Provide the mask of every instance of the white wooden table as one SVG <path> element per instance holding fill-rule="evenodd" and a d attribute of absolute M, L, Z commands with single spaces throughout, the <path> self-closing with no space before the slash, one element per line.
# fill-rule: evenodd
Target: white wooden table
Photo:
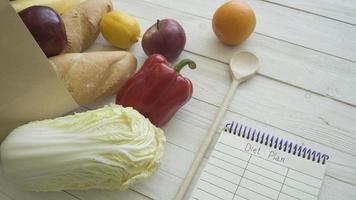
<path fill-rule="evenodd" d="M 234 119 L 298 142 L 327 153 L 332 157 L 328 163 L 326 175 L 320 196 L 320 200 L 356 200 L 356 0 L 248 0 L 257 15 L 257 26 L 254 34 L 240 47 L 229 47 L 221 44 L 212 32 L 211 19 L 215 10 L 225 0 L 115 0 L 115 8 L 132 14 L 140 21 L 142 34 L 156 19 L 173 18 L 180 22 L 186 31 L 187 41 L 185 50 L 181 57 L 188 57 L 197 61 L 197 69 L 193 71 L 188 69 L 183 70 L 183 74 L 191 79 L 194 85 L 193 97 L 164 128 L 167 138 L 165 158 L 159 170 L 154 176 L 143 182 L 135 185 L 126 191 L 65 191 L 57 193 L 38 193 L 24 192 L 4 180 L 1 174 L 0 183 L 0 199 L 33 200 L 79 200 L 157 199 L 168 200 L 173 198 L 186 172 L 216 113 L 230 82 L 227 65 L 230 55 L 237 49 L 249 50 L 259 56 L 261 69 L 256 77 L 239 88 L 225 118 L 225 122 Z M 101 36 L 90 50 L 115 50 Z M 130 49 L 137 56 L 140 66 L 145 58 L 139 42 Z M 80 110 L 93 109 L 114 100 L 112 99 Z"/>

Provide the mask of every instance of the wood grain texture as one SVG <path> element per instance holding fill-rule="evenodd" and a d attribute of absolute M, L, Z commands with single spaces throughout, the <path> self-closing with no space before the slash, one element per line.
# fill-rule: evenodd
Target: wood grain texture
<path fill-rule="evenodd" d="M 153 177 L 131 188 L 139 193 L 130 195 L 137 195 L 137 199 L 144 198 L 137 194 L 142 193 L 151 198 L 156 199 L 170 199 L 177 189 L 183 176 L 188 168 L 193 156 L 204 136 L 212 120 L 217 108 L 215 104 L 219 104 L 220 97 L 224 94 L 227 89 L 229 83 L 229 79 L 226 65 L 222 63 L 206 58 L 185 52 L 182 57 L 190 57 L 196 59 L 199 68 L 195 71 L 183 71 L 184 75 L 189 77 L 195 84 L 195 88 L 194 99 L 189 102 L 182 110 L 178 112 L 174 119 L 163 128 L 167 134 L 168 143 L 166 147 L 166 155 L 160 171 Z M 354 156 L 338 151 L 333 148 L 327 148 L 319 144 L 311 142 L 306 138 L 301 138 L 297 136 L 304 133 L 287 133 L 282 136 L 295 141 L 299 141 L 312 146 L 317 149 L 324 150 L 331 154 L 333 161 L 338 164 L 329 163 L 328 175 L 339 179 L 353 183 L 356 179 L 350 172 L 356 172 L 352 167 L 344 167 L 344 164 L 351 163 L 356 163 Z M 226 116 L 226 120 L 230 119 L 245 120 L 258 128 L 259 121 L 251 120 L 241 115 L 232 113 Z M 75 192 L 70 193 L 82 199 L 88 199 L 95 196 L 92 191 L 83 191 L 79 193 Z M 120 192 L 110 192 L 102 191 L 102 197 L 126 196 Z M 133 47 L 133 50 L 138 57 L 141 64 L 145 58 L 140 48 Z M 100 107 L 105 104 L 113 102 L 114 98 L 110 98 L 105 102 L 98 102 L 95 106 Z M 284 84 L 270 79 L 271 82 L 278 84 L 275 88 L 280 88 Z M 300 91 L 300 89 L 289 86 L 293 92 Z M 263 128 L 271 130 L 271 126 L 268 124 Z M 214 101 L 215 103 L 207 103 L 198 99 L 206 101 Z M 274 96 L 268 101 L 272 101 L 279 96 Z M 352 193 L 345 193 L 344 196 L 352 196 Z M 334 193 L 344 193 L 341 189 Z M 245 84 L 249 85 L 257 81 L 252 81 Z M 335 181 L 334 185 L 338 185 L 340 181 Z M 264 77 L 256 77 L 259 79 L 268 79 Z M 262 85 L 268 85 L 271 83 L 263 83 Z M 272 109 L 279 110 L 278 106 Z M 249 106 L 250 110 L 255 108 Z M 236 96 L 240 94 L 239 90 Z M 329 191 L 334 188 L 328 188 Z M 251 123 L 253 121 L 257 124 Z M 176 160 L 180 161 L 178 164 Z"/>
<path fill-rule="evenodd" d="M 187 56 L 199 60 L 197 72 L 184 72 L 182 73 L 192 79 L 195 84 L 194 100 L 187 104 L 182 110 L 178 112 L 174 119 L 164 127 L 168 141 L 166 149 L 166 156 L 162 164 L 161 169 L 153 178 L 131 188 L 154 199 L 170 199 L 175 192 L 193 157 L 211 122 L 214 111 L 221 100 L 221 96 L 227 88 L 229 80 L 225 64 L 188 53 L 184 53 L 182 57 Z M 310 123 L 300 129 L 293 129 L 301 123 L 309 122 L 309 118 L 299 123 L 293 116 L 294 110 L 293 108 L 284 115 L 292 114 L 292 119 L 280 128 L 287 129 L 288 133 L 280 129 L 279 124 L 268 122 L 264 127 L 271 129 L 271 125 L 278 127 L 274 129 L 284 132 L 283 136 L 293 140 L 302 142 L 318 149 L 323 150 L 331 154 L 332 158 L 326 175 L 337 179 L 331 178 L 325 189 L 341 199 L 351 199 L 356 194 L 351 190 L 355 187 L 341 181 L 355 184 L 355 168 L 352 163 L 356 163 L 355 157 L 345 152 L 350 151 L 345 149 L 341 151 L 336 150 L 334 146 L 343 147 L 344 136 L 340 136 L 339 145 L 335 145 L 332 137 L 339 138 L 338 134 L 328 128 L 324 129 L 326 121 L 316 118 L 316 124 Z M 263 95 L 267 100 L 263 98 L 261 107 L 268 106 L 261 112 L 246 116 L 234 113 L 228 114 L 229 119 L 236 119 L 236 115 L 245 120 L 257 123 L 270 118 L 274 120 L 279 117 L 277 111 L 288 109 L 290 102 L 301 107 L 302 112 L 298 116 L 313 114 L 315 105 L 325 104 L 319 101 L 328 102 L 328 100 L 318 95 L 280 83 L 264 77 L 257 77 L 260 81 L 256 88 L 262 87 L 261 90 L 251 91 L 255 96 L 246 99 L 245 104 L 236 103 L 235 109 L 246 108 L 247 115 L 251 110 L 257 110 L 251 104 L 256 103 L 254 99 L 259 99 L 259 93 L 267 89 L 275 92 Z M 293 71 L 290 74 L 296 74 L 305 71 L 304 75 L 298 77 L 302 77 L 310 73 L 308 69 L 321 61 L 325 61 L 326 66 L 331 66 L 331 71 L 339 72 L 341 70 L 333 67 L 339 63 L 345 63 L 345 74 L 349 73 L 348 69 L 352 69 L 353 63 L 293 45 L 281 42 L 282 46 L 287 46 L 285 50 L 276 51 L 275 55 L 279 55 L 285 52 L 292 52 L 287 58 L 275 60 L 275 66 L 284 60 L 285 65 L 294 60 L 295 66 L 305 66 L 306 69 Z M 324 140 L 329 140 L 330 148 L 317 143 L 310 142 L 310 136 L 317 140 L 318 132 L 306 134 L 303 131 L 315 129 L 324 132 L 326 136 Z M 221 52 L 223 59 L 227 60 L 232 49 L 224 47 L 215 49 L 207 56 Z M 139 44 L 137 44 L 131 49 L 138 57 L 141 64 L 145 58 Z M 151 22 L 140 17 L 140 24 L 147 29 Z M 210 39 L 212 35 L 203 40 L 199 40 L 198 35 L 193 40 L 202 44 Z M 277 41 L 269 38 L 270 42 L 264 45 L 270 48 L 268 52 Z M 96 47 L 104 49 L 112 47 L 104 42 Z M 264 58 L 269 58 L 268 63 L 278 57 L 264 54 Z M 257 35 L 253 37 L 262 38 L 256 44 L 267 40 L 265 36 Z M 310 105 L 310 101 L 303 101 L 299 104 L 295 99 L 297 96 L 297 100 L 310 99 L 314 103 Z M 351 142 L 348 146 L 352 148 L 354 141 L 352 133 L 348 133 L 351 138 Z M 307 82 L 310 78 L 297 81 L 296 85 Z M 336 104 L 344 108 L 340 113 L 350 108 L 340 103 Z M 323 195 L 321 199 L 331 199 L 336 196 Z M 327 72 L 320 80 L 325 80 L 332 72 Z M 273 102 L 281 96 L 287 96 L 278 103 Z M 310 55 L 306 61 L 307 65 L 302 62 L 305 55 Z M 299 50 L 300 57 L 295 57 L 295 49 Z M 325 71 L 315 68 L 316 73 L 325 73 Z M 203 46 L 204 49 L 214 49 L 214 46 Z M 348 126 L 353 131 L 352 118 Z M 197 28 L 208 28 L 205 21 L 203 25 Z M 310 81 L 309 87 L 314 86 L 316 81 Z M 349 88 L 347 83 L 340 88 Z M 335 64 L 327 65 L 333 59 Z M 261 113 L 265 113 L 267 116 L 261 118 Z M 344 190 L 344 185 L 352 189 Z M 190 35 L 197 31 L 195 27 Z M 270 70 L 275 74 L 279 70 Z M 258 44 L 255 49 L 262 48 Z M 236 99 L 246 96 L 242 94 Z M 353 115 L 354 110 L 350 113 L 349 117 Z M 255 115 L 260 115 L 255 121 Z M 329 91 L 330 96 L 335 95 Z M 347 98 L 351 95 L 344 94 Z M 281 75 L 287 73 L 281 71 Z M 282 85 L 283 90 L 278 89 Z M 252 89 L 246 87 L 246 91 Z M 332 100 L 329 105 L 333 106 Z M 321 91 L 319 86 L 315 87 Z M 198 54 L 203 50 L 199 49 Z M 286 104 L 285 99 L 289 99 Z M 254 102 L 249 105 L 249 101 Z M 294 121 L 295 125 L 290 125 Z M 331 136 L 327 135 L 331 131 Z M 341 116 L 340 120 L 345 119 Z M 284 116 L 279 118 L 282 120 Z"/>
<path fill-rule="evenodd" d="M 266 123 L 283 129 L 307 139 L 312 139 L 308 137 L 322 134 L 318 132 L 325 132 L 325 138 L 315 138 L 315 142 L 323 143 L 322 141 L 329 140 L 328 144 L 335 148 L 335 143 L 338 139 L 332 139 L 329 137 L 340 137 L 340 150 L 349 154 L 353 154 L 352 148 L 348 150 L 344 149 L 344 140 L 342 135 L 348 121 L 349 131 L 345 133 L 351 140 L 350 148 L 354 143 L 354 135 L 353 131 L 355 127 L 354 121 L 356 116 L 354 108 L 346 105 L 329 100 L 320 96 L 267 78 L 262 76 L 259 76 L 245 84 L 240 88 L 235 97 L 234 105 L 229 109 L 240 114 L 237 110 L 245 108 L 247 113 L 240 113 L 252 119 L 258 119 L 258 115 L 263 116 L 259 121 L 269 121 L 278 118 L 291 117 L 297 117 L 290 122 L 286 122 L 286 128 L 281 127 L 272 123 Z M 185 51 L 181 57 L 188 57 L 194 59 L 197 63 L 198 68 L 194 71 L 186 70 L 182 71 L 183 75 L 188 76 L 194 83 L 194 97 L 199 100 L 203 100 L 215 106 L 220 104 L 230 82 L 227 65 L 213 60 L 192 54 Z M 136 54 L 140 64 L 146 58 L 138 44 L 130 50 Z M 186 124 L 175 124 L 167 131 L 173 131 L 179 127 L 183 128 L 182 132 L 188 132 L 189 128 L 185 129 L 183 127 L 189 127 L 189 119 Z M 196 120 L 202 131 L 208 128 L 208 124 L 203 126 L 202 122 L 209 122 L 203 117 Z M 332 127 L 329 117 L 340 120 L 332 124 L 338 124 L 343 127 Z M 184 136 L 181 138 L 177 137 L 175 142 L 184 142 L 186 138 Z M 286 110 L 286 116 L 280 117 L 279 110 Z M 259 107 L 260 103 L 265 109 L 261 108 L 261 112 L 255 109 L 248 109 Z M 300 115 L 311 116 L 311 118 L 300 119 Z M 189 148 L 197 148 L 199 144 L 191 144 Z M 191 109 L 197 109 L 204 112 L 205 107 L 197 108 L 192 107 Z M 349 113 L 343 116 L 336 114 L 340 112 Z M 315 113 L 326 112 L 323 115 L 315 116 Z M 300 114 L 300 109 L 304 110 L 304 114 Z M 249 87 L 256 84 L 253 90 Z M 184 116 L 176 115 L 184 120 Z M 244 100 L 245 103 L 235 103 Z M 273 110 L 278 113 L 274 114 L 270 111 Z M 312 117 L 316 123 L 311 123 Z M 311 130 L 314 133 L 304 133 Z M 249 91 L 250 96 L 244 94 Z M 283 98 L 280 102 L 277 98 Z M 266 92 L 270 94 L 262 95 Z M 250 113 L 255 113 L 255 115 L 250 115 Z M 200 116 L 206 116 L 204 113 Z"/>
<path fill-rule="evenodd" d="M 253 119 L 264 122 L 308 139 L 334 148 L 351 154 L 356 156 L 356 137 L 353 131 L 356 129 L 356 108 L 320 96 L 262 76 L 258 76 L 240 87 L 230 107 L 230 110 Z M 198 67 L 195 71 L 187 70 L 183 70 L 182 74 L 190 78 L 194 84 L 194 97 L 216 106 L 220 105 L 230 83 L 230 79 L 227 65 L 222 63 L 186 52 L 180 57 L 188 57 L 196 61 Z M 141 63 L 145 57 L 140 49 L 134 51 Z"/>
<path fill-rule="evenodd" d="M 355 128 L 354 120 L 356 116 L 355 112 L 355 108 L 324 98 L 318 95 L 277 82 L 264 77 L 257 77 L 257 79 L 243 86 L 236 96 L 236 101 L 233 102 L 232 109 L 242 114 L 258 120 L 268 122 L 269 124 L 300 135 L 316 142 L 335 147 L 340 146 L 344 152 L 349 152 L 354 155 L 354 140 L 346 139 L 339 136 L 345 134 L 351 138 L 355 138 L 354 132 Z M 221 63 L 189 53 L 185 53 L 180 57 L 189 57 L 194 59 L 198 63 L 198 67 L 194 72 L 184 71 L 182 73 L 187 75 L 193 80 L 195 88 L 194 97 L 206 101 L 215 105 L 219 105 L 228 86 L 230 80 L 226 64 Z M 139 63 L 143 63 L 145 56 L 137 44 L 132 50 L 139 57 Z M 343 118 L 335 113 L 345 113 Z M 346 123 L 349 124 L 348 131 L 345 132 Z M 308 135 L 312 137 L 305 136 L 307 131 L 311 132 Z M 253 90 L 249 85 L 255 85 Z M 336 119 L 335 123 L 329 120 Z M 248 91 L 248 96 L 243 93 Z M 250 107 L 256 107 L 252 111 Z M 242 113 L 237 110 L 244 110 Z M 350 149 L 345 149 L 345 147 L 350 147 Z M 257 80 L 259 83 L 255 86 Z M 282 109 L 283 113 L 279 113 Z M 204 78 L 209 76 L 209 79 Z"/>
<path fill-rule="evenodd" d="M 158 172 L 157 172 L 151 177 L 131 187 L 132 189 L 141 193 L 143 193 L 153 199 L 158 199 L 165 200 L 172 199 L 175 194 L 175 193 L 178 188 L 181 181 L 181 179 L 161 169 L 160 168 Z"/>
<path fill-rule="evenodd" d="M 117 6 L 130 13 L 140 18 L 140 23 L 144 30 L 154 23 L 157 18 L 173 18 L 178 20 L 185 29 L 187 36 L 186 50 L 191 52 L 218 60 L 227 63 L 234 51 L 242 49 L 251 51 L 258 55 L 262 67 L 259 73 L 265 76 L 317 93 L 327 97 L 351 104 L 356 105 L 356 81 L 354 77 L 356 76 L 356 63 L 325 54 L 275 39 L 258 34 L 254 34 L 242 45 L 238 47 L 232 47 L 221 44 L 216 38 L 211 28 L 211 21 L 200 17 L 175 10 L 181 7 L 185 6 L 186 10 L 192 9 L 197 2 L 194 1 L 188 3 L 192 6 L 187 6 L 188 2 L 182 1 L 166 1 L 158 2 L 164 5 L 174 6 L 175 9 L 165 8 L 147 3 L 130 3 L 126 0 L 122 0 Z M 194 14 L 205 13 L 203 9 L 209 9 L 214 3 L 194 9 L 196 10 Z M 146 9 L 153 10 L 153 12 L 145 12 Z M 327 43 L 329 41 L 322 41 Z"/>
<path fill-rule="evenodd" d="M 169 141 L 166 146 L 165 155 L 161 168 L 154 176 L 139 184 L 132 187 L 132 189 L 144 194 L 154 199 L 171 199 L 178 188 L 178 186 L 182 178 L 188 170 L 189 164 L 192 160 L 194 155 L 194 152 L 185 149 L 170 142 L 170 135 L 182 134 L 184 132 L 177 130 L 169 132 L 170 124 L 181 125 L 185 124 L 180 117 L 177 116 L 168 124 L 164 128 Z M 200 105 L 207 109 L 203 113 L 197 109 L 197 113 L 184 114 L 187 112 L 193 112 L 190 106 L 180 113 L 180 115 L 187 116 L 192 116 L 202 114 L 207 114 L 208 118 L 213 117 L 213 113 L 218 109 L 213 106 L 207 106 L 202 102 L 197 100 L 193 100 L 191 107 L 200 108 Z M 352 190 L 344 192 L 341 188 L 343 187 L 333 187 L 340 185 L 338 184 L 345 185 L 341 181 L 335 180 L 332 185 L 328 186 L 325 190 L 332 190 L 333 193 L 340 194 L 344 197 L 351 197 L 353 193 Z M 233 119 L 239 120 L 255 126 L 256 127 L 261 127 L 258 122 L 254 122 L 251 120 L 245 119 L 233 113 L 229 113 L 226 117 L 225 121 Z M 282 131 L 276 132 L 286 138 L 303 143 L 308 146 L 312 146 L 317 149 L 318 149 L 320 145 L 306 141 L 294 136 L 290 137 Z M 84 199 L 93 197 L 91 191 L 82 191 L 80 197 Z M 120 192 L 107 192 L 112 196 L 121 196 Z M 193 118 L 186 117 L 183 119 L 192 121 L 191 126 L 195 125 Z M 192 131 L 188 134 L 194 135 L 201 132 Z M 348 159 L 346 155 L 337 155 L 338 157 Z M 103 197 L 108 196 L 105 191 L 101 191 Z M 186 142 L 190 142 L 190 137 L 186 137 Z M 330 164 L 329 165 L 328 171 L 330 167 L 332 168 L 336 165 Z M 337 156 L 331 153 L 332 158 Z M 334 171 L 339 171 L 343 168 L 339 168 Z M 321 148 L 321 150 L 325 150 L 329 153 L 327 149 Z M 351 198 L 340 198 L 346 200 Z M 263 130 L 272 130 L 270 128 Z M 350 176 L 350 174 L 345 174 L 346 176 Z M 323 199 L 331 199 L 326 197 Z M 350 160 L 348 161 L 352 162 L 354 161 Z M 97 196 L 99 200 L 101 198 Z M 76 196 L 79 196 L 75 193 Z"/>
<path fill-rule="evenodd" d="M 204 136 L 202 143 L 199 146 L 199 148 L 187 172 L 185 177 L 183 178 L 183 182 L 180 186 L 178 191 L 174 199 L 176 200 L 180 200 L 184 197 L 195 174 L 199 168 L 206 153 L 208 149 L 211 144 L 213 139 L 216 134 L 224 116 L 235 94 L 237 88 L 239 84 L 243 82 L 244 79 L 251 79 L 245 77 L 251 77 L 254 75 L 258 68 L 254 66 L 256 70 L 252 70 L 247 74 L 242 76 L 238 74 L 238 70 L 233 68 L 239 66 L 229 66 L 233 74 L 232 76 L 233 78 L 230 85 L 228 90 L 224 96 L 224 100 L 219 107 L 218 111 L 214 118 L 208 131 Z M 253 66 L 246 66 L 251 68 Z M 245 65 L 245 67 L 241 69 L 246 69 Z M 234 65 L 239 64 L 238 62 Z"/>
<path fill-rule="evenodd" d="M 356 162 L 356 158 L 346 153 L 341 152 L 309 140 L 288 132 L 271 126 L 232 112 L 228 112 L 224 120 L 224 124 L 232 120 L 236 120 L 242 122 L 258 129 L 266 131 L 298 143 L 302 143 L 307 146 L 330 154 L 331 157 L 326 174 L 356 185 L 356 168 L 354 164 Z M 216 106 L 207 105 L 203 102 L 194 99 L 177 114 L 177 119 L 182 119 L 182 115 L 187 117 L 183 120 L 175 121 L 164 127 L 167 133 L 167 138 L 170 143 L 174 144 L 188 152 L 195 153 L 197 149 L 197 144 L 203 139 L 204 135 L 201 131 L 198 124 L 187 133 L 183 129 L 179 134 L 185 141 L 180 142 L 176 137 L 172 137 L 174 133 L 170 126 L 173 125 L 186 125 L 184 121 L 199 121 L 201 123 L 208 122 L 205 126 L 209 126 L 209 122 L 214 116 L 217 110 Z M 201 135 L 202 139 L 193 142 L 190 135 L 197 135 Z M 187 169 L 187 167 L 178 167 L 181 169 Z M 204 116 L 206 120 L 199 120 Z M 190 160 L 189 156 L 184 156 L 188 160 Z M 192 110 L 196 110 L 196 113 L 192 113 Z M 206 130 L 205 128 L 200 128 Z M 170 130 L 173 132 L 168 132 Z"/>
<path fill-rule="evenodd" d="M 345 149 L 345 144 L 351 148 L 355 145 L 355 137 L 354 132 L 356 124 L 353 123 L 356 117 L 355 108 L 344 104 L 332 101 L 315 94 L 267 78 L 262 76 L 257 76 L 256 78 L 242 85 L 236 95 L 230 110 L 242 115 L 282 129 L 299 136 L 334 148 L 339 145 L 341 151 L 354 155 L 354 149 Z M 193 97 L 216 106 L 220 104 L 224 95 L 228 88 L 230 81 L 227 65 L 207 58 L 192 54 L 185 51 L 181 57 L 188 57 L 194 59 L 197 63 L 197 69 L 193 71 L 183 69 L 182 73 L 193 81 L 194 85 Z M 204 133 L 204 129 L 207 130 L 210 119 L 206 119 L 205 114 L 201 114 L 202 117 L 194 120 L 201 127 L 200 131 Z M 188 119 L 185 124 L 174 124 L 168 127 L 168 131 L 172 131 L 181 127 L 182 132 L 189 134 L 189 128 L 186 129 L 182 127 L 189 127 L 189 123 L 193 119 Z M 130 50 L 135 53 L 140 64 L 146 58 L 138 44 Z M 184 143 L 188 138 L 172 135 L 175 139 L 175 143 L 180 142 Z M 198 143 L 193 143 L 188 147 L 194 149 L 194 151 L 198 148 L 200 140 L 197 139 Z M 333 124 L 338 124 L 343 127 L 333 127 Z M 203 111 L 207 108 L 201 107 L 197 110 Z M 270 122 L 277 120 L 281 122 L 277 124 Z M 179 113 L 176 115 L 184 120 L 184 118 Z M 344 130 L 349 125 L 349 132 Z M 324 137 L 317 137 L 324 132 Z M 337 121 L 331 123 L 330 119 Z M 242 114 L 239 110 L 245 111 Z M 205 126 L 201 123 L 207 123 Z M 346 142 L 350 142 L 349 146 Z"/>
<path fill-rule="evenodd" d="M 173 120 L 163 127 L 167 136 L 168 142 L 166 150 L 166 156 L 162 164 L 161 169 L 167 171 L 171 174 L 181 177 L 185 174 L 194 155 L 205 134 L 209 127 L 217 108 L 215 104 L 206 102 L 214 101 L 219 104 L 228 87 L 229 79 L 226 65 L 222 63 L 186 52 L 180 57 L 187 57 L 192 58 L 198 63 L 198 68 L 194 71 L 187 70 L 182 71 L 183 75 L 187 76 L 195 83 L 194 98 L 176 114 Z M 300 142 L 312 147 L 329 153 L 332 157 L 328 170 L 328 175 L 356 185 L 355 167 L 347 163 L 356 163 L 355 157 L 347 153 L 341 152 L 334 149 L 335 144 L 330 148 L 323 146 L 316 141 L 315 143 L 310 141 L 309 134 L 305 134 L 304 130 L 288 132 L 275 128 L 271 128 L 271 124 L 265 124 L 261 127 L 260 122 L 251 119 L 239 114 L 231 113 L 225 119 L 235 119 L 249 122 L 251 124 L 264 130 L 271 130 L 272 133 L 277 131 L 285 137 L 291 140 Z M 316 96 L 320 99 L 326 99 L 312 93 L 304 94 L 304 91 L 287 85 L 287 89 L 281 91 L 303 91 L 301 98 Z M 137 56 L 140 64 L 147 57 L 143 54 L 141 49 L 135 46 L 132 50 Z M 273 104 L 272 108 L 267 109 L 276 110 L 286 109 L 290 106 L 284 106 L 280 107 Z M 277 95 L 272 95 L 267 102 L 272 102 L 281 97 Z M 282 83 L 268 79 L 264 77 L 257 77 L 257 79 L 272 81 L 274 83 L 284 85 Z M 139 192 L 146 192 L 153 193 L 148 189 L 143 186 Z M 246 102 L 252 101 L 253 102 L 261 97 L 249 98 Z M 165 187 L 166 190 L 176 191 L 177 188 Z M 259 87 L 266 85 L 271 85 L 271 83 L 260 83 Z M 255 106 L 243 106 L 239 106 L 248 108 L 253 110 Z M 114 102 L 114 98 L 108 99 L 106 103 Z M 96 105 L 92 105 L 92 108 L 100 107 L 102 103 Z M 307 129 L 313 129 L 314 125 L 308 125 Z M 254 84 L 255 80 L 251 80 L 247 85 Z M 281 86 L 273 86 L 272 88 L 281 88 Z M 238 97 L 244 99 L 245 94 Z M 236 96 L 241 94 L 239 89 Z M 310 104 L 301 102 L 305 106 Z M 280 118 L 278 115 L 272 118 Z M 331 143 L 334 140 L 329 138 Z M 342 139 L 339 144 L 342 146 Z M 252 92 L 258 94 L 261 92 Z M 263 99 L 261 102 L 267 101 Z M 157 198 L 162 198 L 162 195 Z M 178 164 L 176 160 L 180 161 Z M 156 184 L 151 182 L 149 184 Z M 153 194 L 152 198 L 155 198 Z"/>
<path fill-rule="evenodd" d="M 258 0 L 247 0 L 255 12 L 257 22 L 255 32 L 283 40 L 309 48 L 324 52 L 348 59 L 356 61 L 356 54 L 354 53 L 356 49 L 356 43 L 355 36 L 356 30 L 354 26 L 304 12 L 284 7 Z M 142 11 L 141 15 L 147 18 L 154 14 L 154 18 L 167 17 L 174 15 L 173 10 L 196 15 L 207 19 L 211 19 L 215 10 L 226 1 L 222 0 L 210 0 L 206 1 L 202 0 L 191 1 L 187 0 L 176 1 L 172 0 L 146 0 L 142 1 L 136 0 L 122 0 L 120 5 L 128 4 L 136 8 L 129 7 L 130 12 L 135 12 L 135 8 L 140 9 L 136 2 L 140 2 L 146 6 L 146 9 L 151 9 L 151 7 L 157 6 L 169 11 L 162 17 L 160 16 L 161 12 L 146 12 Z M 176 17 L 174 19 L 180 19 Z"/>
<path fill-rule="evenodd" d="M 356 25 L 356 15 L 355 17 L 356 9 L 356 2 L 353 0 L 337 0 L 339 1 L 331 0 L 315 0 L 311 1 L 307 0 L 300 0 L 296 1 L 292 0 L 262 0 L 268 2 L 269 2 L 288 7 L 312 13 L 318 15 L 324 16 L 329 18 Z"/>
<path fill-rule="evenodd" d="M 345 183 L 339 182 L 338 182 L 334 179 L 327 176 L 324 180 L 319 199 L 322 200 L 332 199 L 335 200 L 350 200 L 355 199 L 356 195 L 355 193 L 356 189 L 356 187 Z"/>
<path fill-rule="evenodd" d="M 115 9 L 130 13 L 138 18 L 143 32 L 158 18 L 173 18 L 179 21 L 186 30 L 187 38 L 186 50 L 180 58 L 189 57 L 197 62 L 198 68 L 194 71 L 185 68 L 181 73 L 191 79 L 194 85 L 193 99 L 180 110 L 169 123 L 163 127 L 167 137 L 165 155 L 159 171 L 150 178 L 133 186 L 128 191 L 69 191 L 58 193 L 38 193 L 24 192 L 8 183 L 0 173 L 0 199 L 33 200 L 31 199 L 68 200 L 80 199 L 85 200 L 105 200 L 128 199 L 138 200 L 157 199 L 168 200 L 173 198 L 195 154 L 205 135 L 230 84 L 230 80 L 226 64 L 234 51 L 241 49 L 252 51 L 260 58 L 262 68 L 259 76 L 244 84 L 237 92 L 223 123 L 236 120 L 327 153 L 331 156 L 321 193 L 320 200 L 354 200 L 356 196 L 356 106 L 356 66 L 356 28 L 351 25 L 293 9 L 258 0 L 248 1 L 256 11 L 258 19 L 256 33 L 240 47 L 228 47 L 221 44 L 216 38 L 211 29 L 211 15 L 224 0 L 182 0 L 178 1 L 170 0 L 114 0 Z M 337 19 L 352 23 L 356 15 L 346 11 L 342 14 L 342 1 L 334 3 L 328 0 L 322 5 L 314 1 L 270 0 L 276 2 L 330 17 L 333 12 Z M 90 51 L 117 50 L 109 44 L 100 36 Z M 146 57 L 139 42 L 129 50 L 137 56 L 140 66 Z M 114 97 L 110 97 L 87 107 L 91 109 L 98 108 L 106 104 L 114 102 Z M 78 110 L 78 112 L 85 111 L 86 107 Z M 205 158 L 210 154 L 211 146 Z M 349 14 L 351 18 L 344 16 Z"/>

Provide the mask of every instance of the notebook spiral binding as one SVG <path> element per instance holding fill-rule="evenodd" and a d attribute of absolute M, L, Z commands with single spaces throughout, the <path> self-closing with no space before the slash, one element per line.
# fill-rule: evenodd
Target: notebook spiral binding
<path fill-rule="evenodd" d="M 264 145 L 267 146 L 295 155 L 324 165 L 329 158 L 330 157 L 326 154 L 321 153 L 307 147 L 292 142 L 284 139 L 249 127 L 237 122 L 233 122 L 226 124 L 224 129 L 225 131 L 239 136 Z"/>

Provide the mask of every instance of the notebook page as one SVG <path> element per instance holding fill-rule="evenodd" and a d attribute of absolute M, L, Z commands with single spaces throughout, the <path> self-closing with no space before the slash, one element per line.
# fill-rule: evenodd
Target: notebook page
<path fill-rule="evenodd" d="M 270 200 L 317 200 L 325 172 L 325 165 L 279 150 L 233 134 L 228 132 L 223 131 L 216 144 L 202 172 L 190 198 L 192 200 Z"/>

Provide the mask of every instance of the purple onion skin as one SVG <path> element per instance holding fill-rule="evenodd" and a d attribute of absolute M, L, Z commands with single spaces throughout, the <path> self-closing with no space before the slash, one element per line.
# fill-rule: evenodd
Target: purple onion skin
<path fill-rule="evenodd" d="M 19 15 L 26 26 L 40 47 L 47 57 L 54 56 L 60 54 L 64 49 L 67 42 L 67 38 L 64 24 L 62 20 L 55 10 L 49 7 L 45 6 L 32 6 L 25 9 L 20 12 L 19 11 Z"/>
<path fill-rule="evenodd" d="M 180 24 L 176 21 L 172 19 L 162 19 L 164 20 L 159 20 L 148 29 L 143 36 L 142 43 L 142 47 L 147 56 L 157 53 L 161 54 L 166 57 L 167 61 L 172 61 L 176 59 L 180 55 L 184 48 L 186 42 L 186 38 L 184 30 Z"/>

